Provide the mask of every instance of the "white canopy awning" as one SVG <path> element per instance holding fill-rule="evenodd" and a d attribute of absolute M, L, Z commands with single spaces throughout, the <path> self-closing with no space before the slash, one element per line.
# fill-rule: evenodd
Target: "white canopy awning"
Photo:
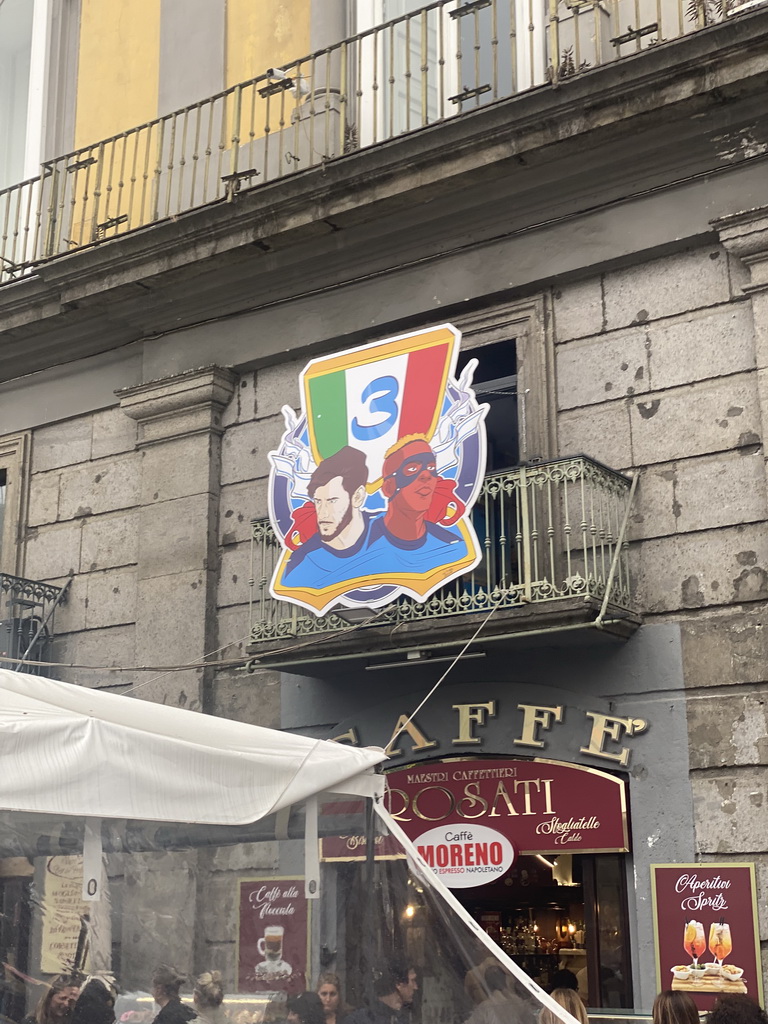
<path fill-rule="evenodd" d="M 47 679 L 0 669 L 0 809 L 56 814 L 218 824 L 247 824 L 323 791 L 372 795 L 381 789 L 372 767 L 387 758 L 381 749 L 352 747 L 282 732 Z"/>

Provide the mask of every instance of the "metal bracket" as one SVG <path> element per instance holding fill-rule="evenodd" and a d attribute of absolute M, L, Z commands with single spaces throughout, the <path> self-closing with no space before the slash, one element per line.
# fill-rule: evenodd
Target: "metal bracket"
<path fill-rule="evenodd" d="M 258 90 L 259 94 L 262 98 L 266 98 L 272 95 L 294 88 L 294 78 L 286 78 L 274 81 Z"/>
<path fill-rule="evenodd" d="M 627 31 L 623 36 L 614 37 L 608 41 L 617 48 L 626 43 L 634 41 L 637 39 L 650 34 L 658 30 L 658 23 L 654 23 L 638 29 L 634 29 L 629 25 Z"/>
<path fill-rule="evenodd" d="M 128 214 L 123 214 L 109 219 L 96 225 L 95 241 L 106 237 L 106 232 L 112 228 L 128 222 Z"/>
<path fill-rule="evenodd" d="M 66 166 L 65 170 L 68 172 L 75 171 L 86 168 L 97 163 L 97 159 L 94 157 L 90 157 L 75 162 Z"/>
<path fill-rule="evenodd" d="M 461 18 L 474 12 L 492 6 L 492 0 L 472 0 L 463 6 L 453 11 L 449 12 L 450 17 L 455 20 Z"/>
<path fill-rule="evenodd" d="M 491 91 L 491 85 L 487 84 L 471 89 L 467 87 L 459 94 L 448 98 L 449 102 L 457 104 L 476 97 Z"/>

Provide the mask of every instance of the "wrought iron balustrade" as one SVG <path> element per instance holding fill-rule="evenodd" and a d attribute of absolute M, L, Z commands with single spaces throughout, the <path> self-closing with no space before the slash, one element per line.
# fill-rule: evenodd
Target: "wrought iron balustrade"
<path fill-rule="evenodd" d="M 38 176 L 0 191 L 0 284 L 18 279 L 46 260 L 228 198 L 245 188 L 257 186 L 462 114 L 490 102 L 564 79 L 698 30 L 752 5 L 756 0 L 436 0 L 413 12 L 370 28 L 269 74 L 265 73 L 194 104 L 44 163 Z"/>
<path fill-rule="evenodd" d="M 472 517 L 484 556 L 475 570 L 438 590 L 424 604 L 403 596 L 377 614 L 369 625 L 382 626 L 499 609 L 548 604 L 571 598 L 591 598 L 612 608 L 633 612 L 633 597 L 629 575 L 626 529 L 632 495 L 632 480 L 584 456 L 521 467 L 485 477 Z M 271 596 L 268 587 L 282 550 L 268 519 L 252 520 L 250 599 L 250 643 L 350 629 L 350 621 L 334 613 L 319 617 Z"/>
<path fill-rule="evenodd" d="M 14 669 L 25 658 L 35 661 L 50 661 L 50 649 L 54 634 L 54 612 L 64 597 L 66 589 L 45 583 L 0 573 L 0 653 L 4 660 L 0 664 L 1 668 Z M 31 665 L 20 665 L 18 670 L 31 674 L 51 674 L 37 666 Z"/>

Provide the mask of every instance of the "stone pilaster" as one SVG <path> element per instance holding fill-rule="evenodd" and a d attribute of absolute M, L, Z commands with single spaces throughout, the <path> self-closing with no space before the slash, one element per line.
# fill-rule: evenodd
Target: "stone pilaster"
<path fill-rule="evenodd" d="M 217 522 L 220 482 L 222 411 L 233 395 L 236 373 L 213 365 L 117 391 L 122 410 L 139 424 L 136 447 L 142 451 L 137 577 L 137 654 L 139 663 L 161 665 L 188 664 L 198 660 L 215 647 L 215 621 L 217 561 Z M 145 683 L 135 693 L 145 699 L 197 709 L 206 709 L 211 670 L 194 669 L 163 675 Z"/>
<path fill-rule="evenodd" d="M 768 207 L 762 207 L 724 217 L 713 222 L 722 243 L 729 253 L 739 259 L 749 272 L 749 281 L 742 285 L 743 292 L 751 298 L 755 336 L 755 352 L 758 396 L 761 414 L 763 454 L 768 475 L 768 375 Z"/>

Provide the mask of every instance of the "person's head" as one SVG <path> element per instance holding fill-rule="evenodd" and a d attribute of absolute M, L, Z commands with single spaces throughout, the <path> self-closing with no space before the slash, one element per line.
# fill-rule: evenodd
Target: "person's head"
<path fill-rule="evenodd" d="M 400 1007 L 410 1005 L 418 988 L 416 971 L 406 963 L 399 961 L 389 962 L 374 981 L 374 994 L 380 999 L 394 1000 Z"/>
<path fill-rule="evenodd" d="M 570 969 L 564 968 L 555 972 L 552 978 L 552 989 L 567 989 L 578 990 L 578 981 L 576 976 Z"/>
<path fill-rule="evenodd" d="M 486 968 L 484 975 L 484 982 L 486 987 L 491 994 L 497 991 L 503 992 L 507 987 L 507 976 L 504 970 L 498 965 L 492 964 Z"/>
<path fill-rule="evenodd" d="M 325 1024 L 325 1011 L 320 997 L 314 992 L 305 991 L 287 1000 L 287 1021 L 291 1024 Z"/>
<path fill-rule="evenodd" d="M 326 1017 L 331 1017 L 335 1015 L 340 1008 L 341 997 L 340 980 L 336 974 L 329 972 L 320 973 L 318 980 L 317 993 L 323 1005 Z"/>
<path fill-rule="evenodd" d="M 85 985 L 79 995 L 73 1009 L 71 1019 L 72 1024 L 112 1024 L 115 1020 L 114 1008 L 115 1000 L 114 995 L 104 983 L 97 978 L 91 978 Z"/>
<path fill-rule="evenodd" d="M 653 1024 L 699 1024 L 699 1017 L 696 1005 L 692 998 L 688 993 L 677 991 L 668 990 L 660 992 L 655 998 L 652 1010 L 652 1018 Z"/>
<path fill-rule="evenodd" d="M 551 993 L 551 997 L 582 1024 L 589 1024 L 588 1018 L 585 1007 L 577 992 L 569 988 L 556 988 Z M 540 1015 L 540 1024 L 561 1024 L 560 1020 L 551 1010 L 544 1008 Z"/>
<path fill-rule="evenodd" d="M 404 438 L 387 452 L 383 466 L 383 477 L 382 492 L 388 499 L 390 504 L 417 513 L 426 513 L 431 505 L 438 479 L 435 456 L 427 440 L 420 437 Z"/>
<path fill-rule="evenodd" d="M 35 1013 L 35 1018 L 39 1024 L 62 1024 L 70 1018 L 74 1006 L 79 994 L 79 986 L 74 978 L 67 976 L 62 976 L 53 980 L 48 989 L 40 998 Z"/>
<path fill-rule="evenodd" d="M 712 1009 L 707 1016 L 707 1024 L 768 1024 L 768 1014 L 746 994 L 725 994 L 718 997 Z"/>
<path fill-rule="evenodd" d="M 196 980 L 193 995 L 193 1001 L 196 1007 L 203 1010 L 216 1009 L 221 1005 L 224 995 L 220 971 L 202 973 Z"/>
<path fill-rule="evenodd" d="M 178 998 L 181 986 L 188 978 L 172 966 L 165 964 L 159 964 L 155 969 L 152 976 L 152 993 L 155 1000 L 160 1006 L 164 1006 L 168 1001 Z"/>
<path fill-rule="evenodd" d="M 322 461 L 311 476 L 307 491 L 315 507 L 320 537 L 326 541 L 333 540 L 359 515 L 366 498 L 367 466 L 364 453 L 346 445 L 336 453 Z"/>

